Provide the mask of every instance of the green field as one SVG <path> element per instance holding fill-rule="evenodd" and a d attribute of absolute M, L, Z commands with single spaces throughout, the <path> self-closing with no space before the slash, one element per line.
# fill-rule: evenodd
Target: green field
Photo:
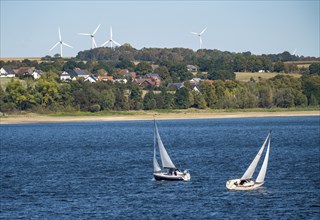
<path fill-rule="evenodd" d="M 262 73 L 258 72 L 237 72 L 236 75 L 236 80 L 246 82 L 250 81 L 251 76 L 255 81 L 259 81 L 259 78 L 264 79 L 269 79 L 277 75 L 289 75 L 294 77 L 299 78 L 303 75 L 299 74 L 289 74 L 285 73 L 267 72 Z"/>

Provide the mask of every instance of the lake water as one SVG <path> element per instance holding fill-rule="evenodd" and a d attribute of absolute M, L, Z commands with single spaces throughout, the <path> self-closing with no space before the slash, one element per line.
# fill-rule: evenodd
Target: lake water
<path fill-rule="evenodd" d="M 182 169 L 190 169 L 191 182 L 159 182 L 153 180 L 153 121 L 98 122 L 6 125 L 1 125 L 0 196 L 0 219 L 219 219 L 247 218 L 260 219 L 320 219 L 320 117 L 274 117 L 268 118 L 218 119 L 184 120 L 170 120 L 158 121 L 158 127 L 164 143 L 175 165 Z M 259 189 L 252 191 L 228 191 L 225 186 L 227 179 L 240 178 L 261 146 L 270 129 L 272 134 L 269 163 L 265 184 Z"/>

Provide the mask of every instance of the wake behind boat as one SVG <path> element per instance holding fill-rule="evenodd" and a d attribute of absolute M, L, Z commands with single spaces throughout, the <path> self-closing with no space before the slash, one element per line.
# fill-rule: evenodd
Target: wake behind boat
<path fill-rule="evenodd" d="M 244 174 L 240 179 L 236 179 L 230 180 L 226 182 L 226 187 L 231 190 L 251 190 L 259 187 L 263 185 L 265 177 L 268 164 L 269 152 L 270 147 L 271 131 L 270 131 L 262 146 L 254 159 Z M 268 145 L 265 156 L 264 160 L 259 173 L 255 181 L 252 180 L 253 173 L 254 173 L 262 154 L 265 147 L 268 142 Z"/>
<path fill-rule="evenodd" d="M 176 167 L 173 163 L 166 150 L 161 139 L 155 120 L 154 121 L 154 153 L 153 162 L 154 170 L 153 175 L 155 180 L 162 181 L 189 181 L 191 177 L 189 171 L 187 170 L 183 171 L 183 172 L 176 168 Z M 159 164 L 156 157 L 157 155 L 157 149 L 159 149 L 159 152 L 162 164 L 162 168 Z"/>

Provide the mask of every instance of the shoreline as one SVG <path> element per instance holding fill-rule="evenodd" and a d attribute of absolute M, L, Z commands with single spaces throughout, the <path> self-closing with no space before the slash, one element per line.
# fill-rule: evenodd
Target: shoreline
<path fill-rule="evenodd" d="M 107 116 L 54 116 L 33 114 L 19 115 L 10 115 L 0 118 L 0 125 L 13 124 L 22 124 L 45 123 L 52 123 L 75 122 L 101 122 L 122 121 L 145 120 L 153 120 L 155 114 L 158 121 L 159 120 L 167 120 L 200 119 L 213 119 L 234 118 L 269 117 L 283 117 L 306 116 L 320 116 L 320 111 L 316 110 L 310 111 L 298 111 L 264 112 L 206 112 L 202 113 L 196 112 L 168 113 L 152 113 L 128 115 L 124 116 L 123 115 Z"/>

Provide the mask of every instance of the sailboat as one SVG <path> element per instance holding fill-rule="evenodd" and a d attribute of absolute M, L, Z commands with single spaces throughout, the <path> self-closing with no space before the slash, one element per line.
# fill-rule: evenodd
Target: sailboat
<path fill-rule="evenodd" d="M 161 139 L 156 122 L 154 119 L 154 151 L 153 162 L 154 170 L 153 175 L 155 180 L 162 181 L 189 181 L 191 177 L 190 178 L 190 174 L 188 170 L 183 171 L 183 172 L 178 169 L 173 163 L 166 150 Z M 162 164 L 161 168 L 157 160 L 157 150 L 158 148 L 160 155 Z"/>
<path fill-rule="evenodd" d="M 226 187 L 231 190 L 251 190 L 259 187 L 263 185 L 265 177 L 268 164 L 271 135 L 271 131 L 270 131 L 267 136 L 262 146 L 248 168 L 240 179 L 236 179 L 230 180 L 226 182 Z M 264 160 L 258 175 L 255 181 L 251 179 L 253 175 L 266 145 L 267 145 L 267 149 L 266 151 Z"/>

